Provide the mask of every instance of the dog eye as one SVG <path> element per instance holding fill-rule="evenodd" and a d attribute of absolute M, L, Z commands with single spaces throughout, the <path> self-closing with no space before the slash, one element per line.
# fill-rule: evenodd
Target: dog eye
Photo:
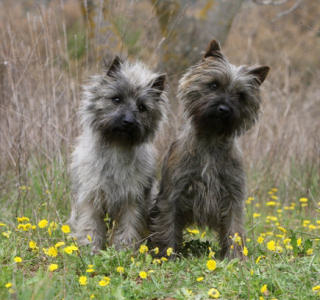
<path fill-rule="evenodd" d="M 138 108 L 140 112 L 144 112 L 147 111 L 147 107 L 143 104 L 139 104 L 138 107 Z"/>
<path fill-rule="evenodd" d="M 246 98 L 246 94 L 244 92 L 240 92 L 238 95 L 238 97 L 240 101 L 244 101 Z"/>
<path fill-rule="evenodd" d="M 114 97 L 111 99 L 114 104 L 119 104 L 121 101 L 119 97 Z"/>
<path fill-rule="evenodd" d="M 220 86 L 219 82 L 215 81 L 214 81 L 210 83 L 210 89 L 215 90 L 217 90 Z"/>

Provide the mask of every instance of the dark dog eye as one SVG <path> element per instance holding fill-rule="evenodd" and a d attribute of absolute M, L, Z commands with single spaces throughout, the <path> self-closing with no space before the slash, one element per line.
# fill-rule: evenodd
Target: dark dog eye
<path fill-rule="evenodd" d="M 114 104 L 119 104 L 121 101 L 119 97 L 114 97 L 111 99 Z"/>
<path fill-rule="evenodd" d="M 147 108 L 144 104 L 140 104 L 139 103 L 138 108 L 140 112 L 144 112 L 148 109 Z"/>
<path fill-rule="evenodd" d="M 211 84 L 210 82 L 210 89 L 215 90 L 217 90 L 220 86 L 219 82 L 215 81 L 214 80 Z"/>
<path fill-rule="evenodd" d="M 238 97 L 240 101 L 244 101 L 246 97 L 246 94 L 244 92 L 240 92 L 238 95 Z"/>

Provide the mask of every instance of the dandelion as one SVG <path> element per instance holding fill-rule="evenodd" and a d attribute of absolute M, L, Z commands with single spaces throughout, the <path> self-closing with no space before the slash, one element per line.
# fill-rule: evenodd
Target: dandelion
<path fill-rule="evenodd" d="M 71 232 L 69 225 L 62 225 L 61 229 L 63 233 L 67 234 Z"/>
<path fill-rule="evenodd" d="M 0 222 L 0 227 L 6 227 L 8 226 L 4 223 Z"/>
<path fill-rule="evenodd" d="M 278 200 L 279 199 L 278 196 L 274 195 L 271 195 L 271 198 L 274 200 Z"/>
<path fill-rule="evenodd" d="M 25 222 L 29 222 L 29 218 L 24 216 L 22 217 L 17 217 L 17 221 L 20 223 Z"/>
<path fill-rule="evenodd" d="M 209 298 L 213 298 L 216 299 L 220 297 L 220 294 L 218 290 L 214 288 L 211 288 L 208 292 L 208 294 Z"/>
<path fill-rule="evenodd" d="M 198 282 L 200 282 L 204 280 L 204 277 L 200 276 L 202 277 L 199 277 L 195 280 Z"/>
<path fill-rule="evenodd" d="M 201 235 L 200 238 L 204 238 L 206 234 L 205 230 L 204 233 L 203 231 Z"/>
<path fill-rule="evenodd" d="M 263 243 L 264 239 L 265 238 L 260 235 L 257 240 L 258 243 L 261 244 Z"/>
<path fill-rule="evenodd" d="M 276 252 L 276 245 L 274 240 L 272 240 L 268 242 L 267 245 L 267 249 L 274 252 L 275 250 Z"/>
<path fill-rule="evenodd" d="M 8 289 L 12 287 L 12 283 L 11 282 L 7 282 L 9 283 L 5 284 L 5 287 L 8 288 Z"/>
<path fill-rule="evenodd" d="M 90 299 L 94 299 L 95 297 L 94 293 L 93 295 L 92 293 L 90 296 Z"/>
<path fill-rule="evenodd" d="M 124 273 L 124 268 L 122 266 L 118 266 L 116 270 L 117 272 L 121 274 Z"/>
<path fill-rule="evenodd" d="M 148 248 L 146 245 L 141 245 L 139 251 L 141 254 L 147 253 L 149 249 Z"/>
<path fill-rule="evenodd" d="M 248 254 L 248 250 L 246 246 L 244 246 L 242 252 L 244 256 L 247 256 Z"/>
<path fill-rule="evenodd" d="M 56 264 L 50 264 L 48 268 L 48 271 L 52 272 L 58 269 L 58 265 Z"/>
<path fill-rule="evenodd" d="M 29 248 L 33 250 L 36 249 L 37 249 L 37 245 L 35 241 L 31 240 L 30 242 L 29 240 Z"/>
<path fill-rule="evenodd" d="M 172 255 L 171 254 L 173 253 L 173 248 L 169 247 L 166 252 L 168 257 Z"/>
<path fill-rule="evenodd" d="M 161 257 L 161 261 L 165 262 L 169 260 L 165 257 Z"/>
<path fill-rule="evenodd" d="M 277 206 L 279 204 L 274 201 L 268 201 L 266 204 L 266 206 L 270 206 L 269 207 L 273 206 Z"/>
<path fill-rule="evenodd" d="M 253 218 L 258 218 L 262 215 L 260 213 L 253 213 Z"/>
<path fill-rule="evenodd" d="M 258 264 L 262 258 L 264 258 L 266 257 L 262 255 L 260 256 L 256 259 L 256 264 Z"/>
<path fill-rule="evenodd" d="M 260 291 L 262 294 L 266 294 L 267 292 L 267 285 L 265 284 L 261 287 Z"/>
<path fill-rule="evenodd" d="M 193 229 L 187 228 L 187 231 L 191 234 L 195 234 L 193 235 L 199 234 L 199 230 L 197 229 Z"/>
<path fill-rule="evenodd" d="M 73 245 L 66 247 L 63 249 L 65 253 L 66 252 L 67 254 L 71 254 L 74 252 L 72 251 L 77 251 L 78 249 L 79 248 Z"/>
<path fill-rule="evenodd" d="M 54 247 L 57 248 L 58 248 L 65 245 L 66 244 L 62 241 L 58 242 L 57 242 Z"/>
<path fill-rule="evenodd" d="M 22 258 L 17 256 L 17 257 L 14 258 L 14 262 L 19 263 L 21 263 L 23 261 Z"/>
<path fill-rule="evenodd" d="M 5 231 L 7 232 L 2 232 L 2 235 L 7 238 L 9 239 L 10 235 L 11 235 L 11 231 Z"/>
<path fill-rule="evenodd" d="M 308 202 L 308 198 L 303 197 L 299 199 L 299 202 L 302 203 L 307 203 Z"/>
<path fill-rule="evenodd" d="M 308 226 L 309 230 L 314 230 L 318 228 L 315 226 L 315 225 L 311 224 Z"/>
<path fill-rule="evenodd" d="M 58 252 L 56 248 L 54 247 L 49 247 L 46 253 L 48 256 L 52 257 L 56 257 L 58 254 Z"/>
<path fill-rule="evenodd" d="M 86 271 L 87 273 L 91 273 L 95 271 L 95 269 L 91 267 L 89 267 Z"/>
<path fill-rule="evenodd" d="M 311 248 L 307 250 L 306 253 L 308 255 L 312 255 L 313 253 L 313 249 Z"/>
<path fill-rule="evenodd" d="M 87 284 L 87 277 L 85 276 L 80 276 L 78 282 L 79 280 L 79 284 L 84 286 L 85 285 Z"/>
<path fill-rule="evenodd" d="M 288 232 L 287 231 L 286 229 L 280 226 L 278 226 L 278 229 L 284 233 Z"/>
<path fill-rule="evenodd" d="M 316 285 L 318 286 L 315 286 L 311 289 L 316 292 L 320 292 L 320 285 Z"/>
<path fill-rule="evenodd" d="M 92 242 L 92 238 L 88 233 L 87 238 L 89 241 L 90 242 Z"/>
<path fill-rule="evenodd" d="M 206 264 L 207 268 L 211 271 L 214 271 L 216 268 L 216 261 L 212 259 L 211 259 L 209 260 L 208 260 Z"/>
<path fill-rule="evenodd" d="M 39 228 L 43 228 L 47 227 L 48 223 L 49 222 L 45 219 L 41 219 L 43 220 L 39 221 L 38 226 Z"/>
<path fill-rule="evenodd" d="M 146 279 L 148 275 L 145 271 L 140 271 L 139 273 L 139 277 L 142 279 Z"/>
<path fill-rule="evenodd" d="M 157 247 L 156 246 L 153 250 L 156 255 L 159 253 L 159 248 Z"/>
<path fill-rule="evenodd" d="M 161 264 L 161 260 L 159 259 L 153 259 L 152 263 L 155 264 Z"/>
<path fill-rule="evenodd" d="M 302 240 L 303 239 L 299 238 L 297 240 L 297 246 L 299 246 L 300 248 L 302 241 Z"/>

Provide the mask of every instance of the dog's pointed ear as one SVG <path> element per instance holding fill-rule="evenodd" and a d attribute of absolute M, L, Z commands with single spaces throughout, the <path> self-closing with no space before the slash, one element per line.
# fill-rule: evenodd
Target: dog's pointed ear
<path fill-rule="evenodd" d="M 261 85 L 264 81 L 269 73 L 270 67 L 266 66 L 257 66 L 255 67 L 251 67 L 249 70 L 249 74 L 253 76 L 255 76 L 254 77 L 259 85 Z"/>
<path fill-rule="evenodd" d="M 208 57 L 222 57 L 221 48 L 219 42 L 215 40 L 212 40 L 209 44 L 209 45 L 203 57 L 204 59 Z"/>
<path fill-rule="evenodd" d="M 160 92 L 160 93 L 164 90 L 165 86 L 166 74 L 162 74 L 158 75 L 153 81 L 152 79 L 151 88 L 156 90 Z"/>
<path fill-rule="evenodd" d="M 106 75 L 112 77 L 120 70 L 120 68 L 122 61 L 119 56 L 115 56 L 115 57 L 112 61 L 110 65 L 110 63 L 108 64 L 104 59 L 104 64 L 106 72 Z"/>

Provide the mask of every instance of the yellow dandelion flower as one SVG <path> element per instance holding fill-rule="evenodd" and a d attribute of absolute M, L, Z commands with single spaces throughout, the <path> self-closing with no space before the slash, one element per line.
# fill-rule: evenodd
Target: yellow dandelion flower
<path fill-rule="evenodd" d="M 47 227 L 48 223 L 49 222 L 45 219 L 41 219 L 43 220 L 39 221 L 38 226 L 39 228 L 43 228 Z"/>
<path fill-rule="evenodd" d="M 173 254 L 173 248 L 169 247 L 169 249 L 168 247 L 166 252 L 168 257 L 171 256 L 172 252 Z"/>
<path fill-rule="evenodd" d="M 267 249 L 271 251 L 276 251 L 276 245 L 274 240 L 272 240 L 268 242 L 267 245 Z"/>
<path fill-rule="evenodd" d="M 308 198 L 303 197 L 299 199 L 299 202 L 302 203 L 307 203 L 308 202 Z"/>
<path fill-rule="evenodd" d="M 31 240 L 30 242 L 29 240 L 29 248 L 32 249 L 36 249 L 37 247 L 37 245 L 35 241 Z"/>
<path fill-rule="evenodd" d="M 297 246 L 299 246 L 300 248 L 302 241 L 302 240 L 303 239 L 299 238 L 297 240 Z"/>
<path fill-rule="evenodd" d="M 146 245 L 141 245 L 139 249 L 139 252 L 142 254 L 147 253 L 149 249 L 148 248 Z"/>
<path fill-rule="evenodd" d="M 124 273 L 124 268 L 122 266 L 118 266 L 116 270 L 117 272 L 121 274 Z"/>
<path fill-rule="evenodd" d="M 316 285 L 318 286 L 315 286 L 311 289 L 314 291 L 318 292 L 319 291 L 320 293 L 320 285 Z"/>
<path fill-rule="evenodd" d="M 253 276 L 254 274 L 254 270 L 252 269 L 250 269 L 250 275 Z"/>
<path fill-rule="evenodd" d="M 130 256 L 132 257 L 130 259 L 133 264 L 135 261 L 134 257 Z"/>
<path fill-rule="evenodd" d="M 253 218 L 258 218 L 262 215 L 260 213 L 253 213 Z"/>
<path fill-rule="evenodd" d="M 159 248 L 157 247 L 156 246 L 153 250 L 156 255 L 159 253 Z"/>
<path fill-rule="evenodd" d="M 313 253 L 313 249 L 311 248 L 307 250 L 306 253 L 308 255 L 312 255 Z"/>
<path fill-rule="evenodd" d="M 251 242 L 251 239 L 250 238 L 246 238 L 246 242 L 249 242 L 247 243 Z"/>
<path fill-rule="evenodd" d="M 214 271 L 216 268 L 216 261 L 212 259 L 211 259 L 209 260 L 208 260 L 206 264 L 207 268 L 211 271 Z"/>
<path fill-rule="evenodd" d="M 204 277 L 200 276 L 202 277 L 199 277 L 195 280 L 198 282 L 200 282 L 204 280 Z"/>
<path fill-rule="evenodd" d="M 66 234 L 70 233 L 71 231 L 69 225 L 62 225 L 61 227 L 61 231 Z"/>
<path fill-rule="evenodd" d="M 256 264 L 258 264 L 259 263 L 261 259 L 265 258 L 266 257 L 262 255 L 260 256 L 256 259 Z"/>
<path fill-rule="evenodd" d="M 94 293 L 93 295 L 92 293 L 90 296 L 90 299 L 94 299 L 95 297 Z"/>
<path fill-rule="evenodd" d="M 309 230 L 313 230 L 317 229 L 317 226 L 316 226 L 312 224 L 311 224 L 308 226 Z"/>
<path fill-rule="evenodd" d="M 145 271 L 140 271 L 139 273 L 139 277 L 142 279 L 146 279 L 148 275 Z"/>
<path fill-rule="evenodd" d="M 209 299 L 210 298 L 216 299 L 220 297 L 220 294 L 218 290 L 214 288 L 211 288 L 208 292 Z"/>
<path fill-rule="evenodd" d="M 24 217 L 17 217 L 17 221 L 20 223 L 25 222 L 29 222 L 30 221 L 28 217 L 22 216 Z"/>
<path fill-rule="evenodd" d="M 264 239 L 261 235 L 260 235 L 257 240 L 258 243 L 261 244 L 263 243 Z"/>
<path fill-rule="evenodd" d="M 11 282 L 7 282 L 9 283 L 5 284 L 6 289 L 7 288 L 11 288 L 12 287 L 12 283 Z"/>
<path fill-rule="evenodd" d="M 54 247 L 57 248 L 58 248 L 65 245 L 66 244 L 62 241 L 58 242 L 57 242 Z"/>
<path fill-rule="evenodd" d="M 7 238 L 9 239 L 10 235 L 11 235 L 11 231 L 5 231 L 7 232 L 2 232 L 2 235 Z"/>
<path fill-rule="evenodd" d="M 56 248 L 54 247 L 49 247 L 46 254 L 51 257 L 56 257 L 58 254 L 58 252 Z"/>
<path fill-rule="evenodd" d="M 187 231 L 191 234 L 195 234 L 193 235 L 199 234 L 199 230 L 197 229 L 193 229 L 187 228 Z"/>
<path fill-rule="evenodd" d="M 279 199 L 278 196 L 274 195 L 271 195 L 271 198 L 274 200 L 278 200 Z"/>
<path fill-rule="evenodd" d="M 260 291 L 262 294 L 266 294 L 267 290 L 267 285 L 265 284 L 261 287 Z"/>
<path fill-rule="evenodd" d="M 19 263 L 21 263 L 23 261 L 22 258 L 17 256 L 18 257 L 14 257 L 14 262 Z"/>
<path fill-rule="evenodd" d="M 200 238 L 204 238 L 206 234 L 205 230 L 204 233 L 203 231 L 201 235 Z"/>
<path fill-rule="evenodd" d="M 89 268 L 85 271 L 88 273 L 91 273 L 95 271 L 95 269 L 93 268 Z"/>
<path fill-rule="evenodd" d="M 280 226 L 278 226 L 278 229 L 284 233 L 288 232 L 287 231 L 286 229 Z"/>
<path fill-rule="evenodd" d="M 279 204 L 274 201 L 268 201 L 266 204 L 266 206 L 270 206 L 269 207 L 273 206 L 277 206 Z"/>
<path fill-rule="evenodd" d="M 48 268 L 49 271 L 52 272 L 58 269 L 58 265 L 56 264 L 50 264 Z"/>
<path fill-rule="evenodd" d="M 79 280 L 79 284 L 84 286 L 85 285 L 87 284 L 87 277 L 85 276 L 80 276 L 78 282 Z"/>
<path fill-rule="evenodd" d="M 8 226 L 4 223 L 0 222 L 0 227 L 6 227 Z"/>
<path fill-rule="evenodd" d="M 152 263 L 155 264 L 161 264 L 161 260 L 159 259 L 153 259 Z"/>
<path fill-rule="evenodd" d="M 290 238 L 287 238 L 283 240 L 283 244 L 286 245 L 290 244 L 291 240 Z"/>
<path fill-rule="evenodd" d="M 247 256 L 248 254 L 248 250 L 246 246 L 244 246 L 242 252 L 244 256 Z"/>
<path fill-rule="evenodd" d="M 89 241 L 90 242 L 92 242 L 92 238 L 88 233 L 87 238 Z"/>
<path fill-rule="evenodd" d="M 161 257 L 161 261 L 165 262 L 169 260 L 165 257 Z"/>

